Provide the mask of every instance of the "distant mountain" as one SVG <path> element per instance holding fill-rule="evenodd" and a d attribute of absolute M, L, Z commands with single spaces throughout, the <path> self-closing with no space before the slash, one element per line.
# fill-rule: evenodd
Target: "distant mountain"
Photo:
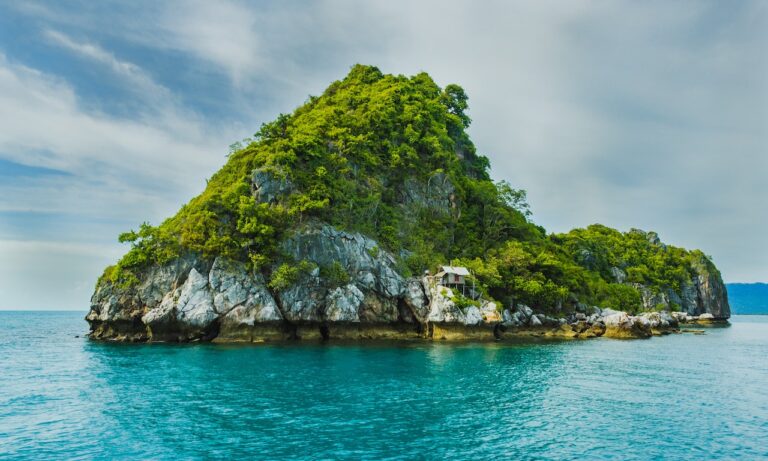
<path fill-rule="evenodd" d="M 768 283 L 728 283 L 726 285 L 731 308 L 734 314 L 768 314 Z"/>

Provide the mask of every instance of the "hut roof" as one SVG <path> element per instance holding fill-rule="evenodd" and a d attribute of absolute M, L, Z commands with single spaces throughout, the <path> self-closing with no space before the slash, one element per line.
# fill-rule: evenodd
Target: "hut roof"
<path fill-rule="evenodd" d="M 462 276 L 466 276 L 470 274 L 467 268 L 459 266 L 440 266 L 440 272 L 438 272 L 437 276 L 441 276 L 447 274 L 452 274 Z"/>

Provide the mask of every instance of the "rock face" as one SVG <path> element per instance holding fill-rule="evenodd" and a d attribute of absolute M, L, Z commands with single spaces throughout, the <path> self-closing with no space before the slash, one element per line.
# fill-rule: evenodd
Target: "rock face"
<path fill-rule="evenodd" d="M 680 293 L 654 293 L 638 285 L 647 309 L 674 304 L 682 306 L 682 313 L 652 312 L 636 316 L 622 312 L 583 305 L 576 313 L 557 318 L 538 313 L 521 303 L 513 309 L 503 309 L 494 302 L 481 299 L 472 301 L 448 287 L 440 286 L 433 277 L 407 278 L 400 275 L 395 257 L 379 248 L 376 242 L 360 234 L 341 231 L 326 224 L 314 223 L 305 226 L 282 243 L 282 251 L 292 259 L 312 263 L 291 284 L 276 290 L 271 289 L 264 274 L 250 270 L 244 263 L 219 258 L 209 261 L 191 253 L 164 265 L 154 266 L 142 273 L 138 284 L 127 289 L 102 279 L 94 293 L 86 320 L 91 324 L 91 338 L 127 341 L 246 341 L 253 342 L 299 338 L 418 338 L 451 339 L 460 338 L 499 339 L 507 335 L 531 334 L 573 338 L 602 336 L 620 338 L 642 338 L 676 329 L 679 323 L 694 322 L 705 323 L 727 318 L 730 314 L 724 287 L 718 273 L 702 262 L 690 284 L 683 286 Z M 258 199 L 271 200 L 284 192 L 271 175 L 261 172 Z M 435 206 L 451 206 L 445 197 L 453 187 L 437 178 L 436 197 L 444 197 Z M 625 277 L 617 267 L 613 274 L 617 280 Z"/>
<path fill-rule="evenodd" d="M 226 336 L 231 332 L 244 327 L 283 321 L 282 316 L 261 275 L 249 273 L 244 264 L 216 258 L 211 267 L 188 256 L 183 261 L 164 266 L 150 272 L 148 278 L 154 282 L 141 284 L 137 289 L 125 290 L 108 283 L 99 287 L 93 297 L 91 310 L 86 319 L 91 323 L 92 337 L 97 338 L 129 340 L 186 341 Z M 163 291 L 162 297 L 157 294 Z"/>
<path fill-rule="evenodd" d="M 267 168 L 261 168 L 253 171 L 251 179 L 253 196 L 260 202 L 265 203 L 275 203 L 295 189 L 293 184 L 282 175 L 275 171 Z"/>
<path fill-rule="evenodd" d="M 725 285 L 714 267 L 702 258 L 693 265 L 695 273 L 689 282 L 684 283 L 678 292 L 671 289 L 666 292 L 655 292 L 643 285 L 634 283 L 630 285 L 639 291 L 642 299 L 643 309 L 648 311 L 657 310 L 679 310 L 691 316 L 699 316 L 703 314 L 711 314 L 716 320 L 725 320 L 731 316 Z M 617 267 L 614 275 L 622 272 Z"/>
<path fill-rule="evenodd" d="M 315 223 L 307 226 L 284 241 L 281 249 L 294 260 L 312 262 L 311 269 L 304 272 L 291 284 L 274 291 L 270 288 L 263 274 L 249 270 L 244 263 L 218 258 L 210 262 L 194 255 L 188 255 L 169 264 L 153 268 L 142 274 L 140 283 L 136 287 L 122 288 L 108 281 L 102 281 L 94 294 L 88 316 L 93 338 L 129 341 L 193 341 L 198 340 L 257 341 L 306 337 L 349 337 L 390 336 L 393 330 L 407 337 L 428 337 L 431 330 L 427 326 L 432 323 L 466 326 L 491 325 L 502 320 L 495 303 L 481 300 L 477 304 L 461 308 L 455 304 L 453 291 L 435 284 L 430 278 L 405 278 L 397 271 L 395 257 L 379 248 L 376 242 L 360 234 L 340 231 L 328 225 Z M 326 275 L 326 269 L 336 267 L 336 276 Z M 339 267 L 343 274 L 343 280 L 339 280 Z"/>

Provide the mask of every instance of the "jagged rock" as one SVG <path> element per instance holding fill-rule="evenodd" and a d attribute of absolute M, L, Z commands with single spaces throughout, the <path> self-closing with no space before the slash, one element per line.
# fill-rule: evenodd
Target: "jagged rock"
<path fill-rule="evenodd" d="M 283 319 L 276 302 L 267 288 L 265 280 L 260 273 L 250 273 L 244 264 L 221 258 L 217 258 L 214 263 L 209 274 L 209 284 L 213 297 L 214 310 L 222 316 L 222 328 L 226 329 L 239 325 L 246 325 L 251 326 L 261 322 L 276 322 Z"/>
<path fill-rule="evenodd" d="M 367 291 L 363 302 L 360 309 L 360 318 L 361 322 L 377 323 L 388 322 L 394 322 L 401 318 L 400 312 L 398 305 L 397 299 L 382 295 L 374 291 Z"/>
<path fill-rule="evenodd" d="M 279 303 L 280 309 L 285 319 L 292 322 L 303 321 L 321 321 L 326 296 L 328 289 L 321 279 L 319 268 L 314 268 L 311 272 L 302 274 L 296 282 L 287 288 L 278 291 L 277 296 Z"/>
<path fill-rule="evenodd" d="M 695 315 L 698 308 L 698 289 L 694 279 L 684 282 L 681 288 L 680 299 L 679 303 L 681 310 L 691 315 Z"/>
<path fill-rule="evenodd" d="M 192 267 L 206 265 L 191 255 L 185 255 L 169 263 L 162 265 L 150 267 L 142 277 L 138 285 L 130 288 L 122 288 L 109 281 L 103 281 L 98 284 L 91 300 L 91 308 L 86 319 L 94 324 L 105 322 L 130 322 L 135 321 L 140 324 L 140 319 L 146 312 L 159 306 L 165 295 L 176 288 L 184 279 Z"/>
<path fill-rule="evenodd" d="M 168 325 L 175 320 L 175 307 L 181 291 L 181 287 L 175 290 L 166 294 L 159 306 L 147 312 L 140 320 L 151 328 L 163 325 Z"/>
<path fill-rule="evenodd" d="M 325 320 L 332 321 L 360 322 L 358 311 L 366 296 L 353 284 L 349 284 L 343 287 L 339 287 L 329 293 L 326 300 L 325 315 Z"/>
<path fill-rule="evenodd" d="M 287 179 L 285 174 L 280 174 L 273 169 L 267 168 L 260 168 L 254 170 L 251 177 L 251 181 L 253 186 L 253 195 L 259 202 L 266 203 L 274 203 L 279 201 L 291 193 L 294 188 L 293 184 Z"/>
<path fill-rule="evenodd" d="M 213 299 L 214 308 L 218 314 L 225 314 L 235 307 L 244 303 L 247 299 L 250 282 L 244 264 L 240 263 L 228 262 L 223 258 L 217 258 L 214 263 L 208 277 L 208 281 L 212 291 L 216 293 Z"/>
<path fill-rule="evenodd" d="M 606 325 L 601 322 L 595 322 L 594 324 L 590 325 L 588 329 L 579 336 L 586 338 L 599 337 L 604 335 L 606 331 Z"/>
<path fill-rule="evenodd" d="M 406 286 L 404 294 L 404 301 L 410 309 L 414 317 L 420 322 L 426 321 L 430 311 L 430 301 L 427 294 L 429 290 L 426 288 L 427 284 L 426 280 L 424 280 L 417 278 L 409 278 L 406 282 Z"/>
<path fill-rule="evenodd" d="M 284 242 L 283 249 L 297 261 L 306 260 L 314 262 L 320 267 L 330 267 L 335 264 L 340 264 L 348 274 L 352 282 L 356 283 L 361 290 L 368 289 L 390 298 L 403 297 L 406 286 L 405 279 L 396 271 L 396 261 L 394 257 L 380 248 L 376 242 L 358 233 L 350 233 L 338 230 L 326 224 L 315 224 L 306 227 Z"/>
<path fill-rule="evenodd" d="M 698 293 L 698 307 L 696 314 L 710 314 L 716 319 L 726 319 L 730 317 L 730 307 L 728 301 L 727 292 L 724 284 L 714 265 L 703 259 L 693 266 L 697 272 L 695 283 Z"/>
<path fill-rule="evenodd" d="M 516 311 L 524 316 L 526 320 L 531 318 L 533 314 L 533 310 L 528 306 L 523 304 L 518 304 L 520 305 L 517 305 Z"/>
<path fill-rule="evenodd" d="M 217 318 L 217 314 L 214 308 L 211 294 L 208 288 L 208 279 L 202 275 L 193 268 L 181 290 L 176 306 L 177 316 L 178 321 L 193 327 L 204 329 Z"/>
<path fill-rule="evenodd" d="M 704 313 L 698 316 L 698 322 L 714 322 L 715 318 L 714 314 L 708 313 Z"/>
<path fill-rule="evenodd" d="M 646 319 L 650 323 L 650 327 L 653 332 L 657 334 L 677 328 L 679 325 L 678 320 L 668 312 L 664 311 L 659 312 L 649 312 L 640 314 L 638 317 Z"/>
<path fill-rule="evenodd" d="M 601 315 L 602 318 L 616 314 L 621 314 L 625 312 L 615 310 L 610 308 L 606 308 L 602 310 Z"/>
<path fill-rule="evenodd" d="M 542 321 L 540 320 L 538 315 L 532 315 L 529 322 L 530 322 L 530 326 L 534 327 L 538 327 L 543 325 Z"/>
<path fill-rule="evenodd" d="M 442 214 L 450 214 L 456 205 L 455 198 L 456 189 L 446 173 L 440 172 L 430 176 L 426 182 L 410 178 L 405 181 L 404 186 L 401 191 L 402 196 L 401 201 L 403 208 L 408 216 L 415 216 L 419 209 L 426 208 Z"/>
<path fill-rule="evenodd" d="M 548 331 L 545 334 L 548 336 L 554 336 L 564 338 L 574 338 L 578 337 L 578 333 L 569 325 L 565 323 L 563 323 L 556 328 Z"/>
<path fill-rule="evenodd" d="M 627 277 L 627 274 L 621 268 L 613 266 L 610 270 L 613 277 L 616 283 L 624 283 Z"/>
<path fill-rule="evenodd" d="M 432 290 L 430 308 L 430 312 L 428 318 L 429 322 L 465 322 L 465 316 L 452 300 L 453 294 L 451 289 L 437 284 Z"/>
<path fill-rule="evenodd" d="M 479 308 L 475 306 L 468 306 L 465 312 L 464 323 L 467 325 L 477 325 L 483 323 L 483 316 Z"/>
<path fill-rule="evenodd" d="M 646 338 L 651 336 L 651 329 L 649 320 L 638 317 L 630 317 L 624 312 L 616 312 L 601 318 L 602 322 L 605 326 L 605 332 L 603 336 L 617 338 Z"/>
<path fill-rule="evenodd" d="M 488 301 L 483 301 L 479 309 L 483 321 L 487 323 L 493 323 L 502 321 L 502 317 L 499 313 L 496 303 Z"/>

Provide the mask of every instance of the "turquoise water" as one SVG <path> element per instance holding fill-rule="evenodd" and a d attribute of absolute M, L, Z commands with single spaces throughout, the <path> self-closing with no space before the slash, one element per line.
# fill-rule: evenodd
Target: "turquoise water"
<path fill-rule="evenodd" d="M 706 335 L 685 334 L 637 341 L 596 340 L 529 344 L 427 344 L 231 346 L 211 345 L 126 345 L 93 343 L 82 337 L 86 329 L 82 313 L 0 312 L 0 459 L 488 459 L 768 459 L 768 316 L 737 317 L 730 328 L 708 329 Z"/>

